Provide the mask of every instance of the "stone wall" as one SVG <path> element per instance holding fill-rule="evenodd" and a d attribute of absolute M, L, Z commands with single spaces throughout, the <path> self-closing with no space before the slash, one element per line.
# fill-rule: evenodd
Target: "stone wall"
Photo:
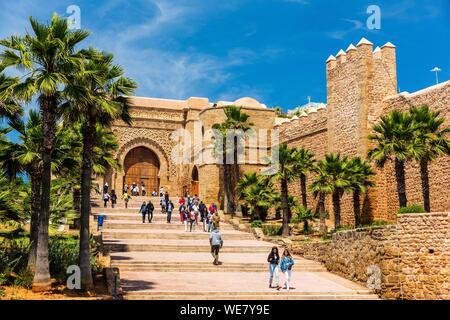
<path fill-rule="evenodd" d="M 323 242 L 313 242 L 294 247 L 294 251 L 308 259 L 316 260 L 324 264 L 329 271 L 372 288 L 383 298 L 388 299 L 450 299 L 450 217 L 448 213 L 434 213 L 432 214 L 414 214 L 397 216 L 397 224 L 381 228 L 363 229 L 339 232 L 334 234 L 332 240 Z M 376 281 L 378 270 L 380 274 L 380 281 Z"/>

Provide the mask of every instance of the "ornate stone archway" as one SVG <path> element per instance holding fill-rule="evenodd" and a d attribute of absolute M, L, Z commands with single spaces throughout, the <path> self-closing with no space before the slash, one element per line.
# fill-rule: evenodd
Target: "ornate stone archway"
<path fill-rule="evenodd" d="M 122 190 L 125 173 L 125 159 L 127 155 L 132 150 L 141 147 L 143 147 L 149 150 L 155 154 L 159 161 L 159 168 L 158 177 L 160 181 L 160 185 L 167 185 L 170 179 L 171 165 L 169 158 L 164 151 L 156 142 L 151 139 L 142 137 L 131 140 L 120 147 L 117 153 L 117 158 L 119 163 L 122 167 L 122 170 L 119 172 L 115 172 L 114 177 L 114 183 L 115 181 L 114 189 Z M 150 192 L 152 190 L 147 190 Z"/>

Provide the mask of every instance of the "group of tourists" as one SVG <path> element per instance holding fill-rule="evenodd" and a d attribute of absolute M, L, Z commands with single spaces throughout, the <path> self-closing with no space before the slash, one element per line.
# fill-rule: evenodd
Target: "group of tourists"
<path fill-rule="evenodd" d="M 285 284 L 284 289 L 290 292 L 290 281 L 292 278 L 292 268 L 294 265 L 294 261 L 288 249 L 285 249 L 281 258 L 277 247 L 273 247 L 268 257 L 267 261 L 269 264 L 269 288 L 275 288 L 278 290 L 282 289 L 279 285 L 279 267 L 285 276 Z M 273 279 L 275 276 L 275 286 L 272 286 Z"/>
<path fill-rule="evenodd" d="M 108 202 L 111 201 L 111 207 L 114 208 L 117 203 L 117 195 L 115 192 L 115 190 L 111 190 L 109 193 L 109 188 L 108 183 L 105 183 L 104 187 L 103 188 L 103 194 L 102 199 L 104 203 L 104 208 L 107 208 Z"/>
<path fill-rule="evenodd" d="M 128 194 L 128 190 L 130 190 L 131 197 L 132 196 L 146 196 L 146 191 L 144 182 L 141 182 L 140 188 L 134 181 L 131 186 L 128 186 L 128 184 L 125 184 L 123 190 L 123 194 Z"/>
<path fill-rule="evenodd" d="M 185 231 L 190 232 L 195 231 L 195 226 L 202 222 L 202 228 L 204 232 L 211 232 L 215 229 L 219 229 L 220 218 L 218 215 L 217 205 L 213 203 L 208 207 L 202 202 L 196 194 L 193 198 L 188 193 L 187 200 L 183 197 L 179 197 L 179 206 L 180 222 L 185 225 Z"/>

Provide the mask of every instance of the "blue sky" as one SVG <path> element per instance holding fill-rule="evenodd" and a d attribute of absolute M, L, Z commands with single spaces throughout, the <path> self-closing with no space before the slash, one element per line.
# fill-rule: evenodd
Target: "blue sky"
<path fill-rule="evenodd" d="M 232 101 L 243 96 L 254 97 L 271 107 L 280 105 L 285 109 L 304 104 L 310 95 L 314 101 L 326 102 L 325 61 L 330 54 L 335 54 L 341 49 L 346 49 L 351 42 L 355 44 L 364 36 L 379 47 L 389 41 L 397 46 L 399 90 L 412 92 L 434 84 L 434 75 L 429 71 L 436 66 L 442 67 L 441 80 L 450 80 L 450 0 L 425 1 L 421 0 L 372 1 L 354 0 L 229 0 L 225 1 L 207 0 L 174 1 L 152 0 L 111 0 L 91 1 L 61 0 L 55 1 L 18 0 L 14 1 L 0 1 L 0 38 L 29 29 L 27 17 L 31 15 L 47 21 L 53 11 L 66 16 L 66 8 L 73 4 L 81 8 L 81 26 L 93 32 L 86 44 L 114 53 L 117 61 L 124 67 L 128 75 L 136 80 L 140 87 L 136 94 L 142 96 L 183 99 L 193 96 L 208 97 L 211 101 L 226 100 Z M 367 30 L 366 23 L 368 16 L 366 10 L 369 5 L 378 5 L 381 9 L 381 30 Z"/>

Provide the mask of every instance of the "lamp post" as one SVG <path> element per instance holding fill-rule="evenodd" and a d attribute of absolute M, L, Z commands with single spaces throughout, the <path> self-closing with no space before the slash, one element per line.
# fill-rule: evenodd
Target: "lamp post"
<path fill-rule="evenodd" d="M 439 84 L 438 73 L 442 71 L 439 67 L 436 67 L 431 70 L 430 71 L 430 72 L 434 72 L 436 76 L 436 85 Z"/>

